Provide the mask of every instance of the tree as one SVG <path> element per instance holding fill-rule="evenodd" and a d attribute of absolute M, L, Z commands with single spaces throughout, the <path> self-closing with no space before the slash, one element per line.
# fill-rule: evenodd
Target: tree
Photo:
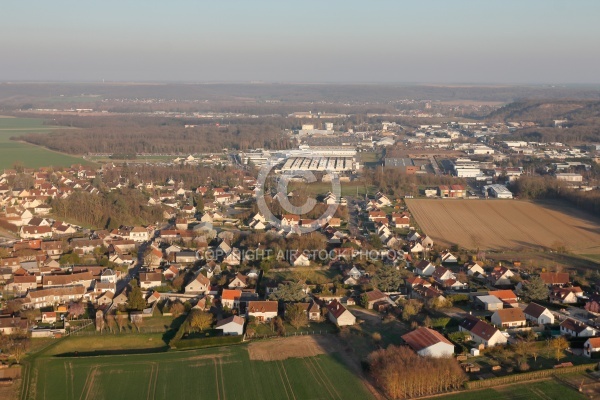
<path fill-rule="evenodd" d="M 211 313 L 195 309 L 191 312 L 190 319 L 190 327 L 203 331 L 211 326 L 214 318 Z"/>
<path fill-rule="evenodd" d="M 85 308 L 81 302 L 71 302 L 69 305 L 68 310 L 69 314 L 73 319 L 73 317 L 78 318 L 85 312 Z"/>
<path fill-rule="evenodd" d="M 527 283 L 523 283 L 523 287 L 520 295 L 526 302 L 548 300 L 549 290 L 547 286 L 542 279 L 538 276 L 534 276 L 529 279 Z"/>
<path fill-rule="evenodd" d="M 184 283 L 184 277 L 181 275 L 179 275 L 173 279 L 172 284 L 174 288 L 178 291 L 181 291 L 183 287 Z"/>
<path fill-rule="evenodd" d="M 143 297 L 141 289 L 138 285 L 137 280 L 134 279 L 130 281 L 131 290 L 128 295 L 128 302 L 127 302 L 129 310 L 139 311 L 143 310 L 146 306 L 146 302 Z"/>
<path fill-rule="evenodd" d="M 380 238 L 377 234 L 371 234 L 369 237 L 369 243 L 374 249 L 379 250 L 383 248 L 383 244 Z"/>
<path fill-rule="evenodd" d="M 302 284 L 298 282 L 287 282 L 278 285 L 278 289 L 268 297 L 272 300 L 280 300 L 286 302 L 299 302 L 303 300 L 307 297 Z"/>
<path fill-rule="evenodd" d="M 556 358 L 557 362 L 566 355 L 564 355 L 564 350 L 565 350 L 569 347 L 569 343 L 568 342 L 564 336 L 558 336 L 550 341 L 550 347 L 553 349 L 555 358 Z"/>
<path fill-rule="evenodd" d="M 116 318 L 116 322 L 119 328 L 119 332 L 120 332 L 124 329 L 127 324 L 128 317 L 126 313 L 118 313 L 115 318 Z"/>
<path fill-rule="evenodd" d="M 286 308 L 285 317 L 286 321 L 296 329 L 303 327 L 308 325 L 308 317 L 304 307 L 300 304 L 289 304 Z"/>
<path fill-rule="evenodd" d="M 404 321 L 408 321 L 414 316 L 418 314 L 422 307 L 422 303 L 415 299 L 409 299 L 404 305 L 402 312 L 402 318 Z"/>
<path fill-rule="evenodd" d="M 185 308 L 183 304 L 179 302 L 174 302 L 170 307 L 170 313 L 176 318 L 183 314 L 183 313 L 185 310 Z"/>
<path fill-rule="evenodd" d="M 285 326 L 283 320 L 279 316 L 274 319 L 274 325 L 275 329 L 278 334 L 278 335 L 283 336 L 285 335 Z"/>
<path fill-rule="evenodd" d="M 116 326 L 116 322 L 115 315 L 111 314 L 107 314 L 105 318 L 106 318 L 106 322 L 111 333 L 114 332 Z"/>
<path fill-rule="evenodd" d="M 359 299 L 359 305 L 363 307 L 364 308 L 368 308 L 369 299 L 367 294 L 366 293 L 362 293 Z"/>
<path fill-rule="evenodd" d="M 380 291 L 387 292 L 397 291 L 402 283 L 402 279 L 399 271 L 394 267 L 390 265 L 385 265 L 378 269 L 376 273 L 374 280 L 374 284 Z"/>

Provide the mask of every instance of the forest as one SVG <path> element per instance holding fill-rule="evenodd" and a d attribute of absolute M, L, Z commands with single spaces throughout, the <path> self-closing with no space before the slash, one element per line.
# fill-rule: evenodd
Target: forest
<path fill-rule="evenodd" d="M 65 199 L 53 198 L 51 205 L 57 218 L 63 218 L 76 221 L 81 224 L 97 228 L 113 229 L 123 225 L 151 225 L 163 220 L 163 212 L 161 206 L 147 206 L 147 200 L 144 194 L 135 189 L 122 189 L 101 195 L 92 194 L 82 191 L 76 191 L 70 196 Z"/>
<path fill-rule="evenodd" d="M 171 118 L 139 117 L 132 116 L 119 118 L 101 117 L 59 117 L 53 122 L 81 129 L 62 129 L 42 134 L 27 134 L 13 138 L 46 147 L 50 149 L 71 154 L 141 154 L 191 154 L 220 152 L 224 149 L 245 150 L 257 148 L 278 149 L 288 148 L 292 145 L 289 139 L 281 134 L 281 130 L 272 124 L 243 122 L 235 125 L 209 124 L 200 125 L 190 128 L 183 127 L 188 121 Z"/>
<path fill-rule="evenodd" d="M 600 193 L 597 191 L 579 191 L 569 188 L 565 182 L 557 181 L 554 177 L 548 176 L 523 176 L 511 185 L 511 189 L 520 197 L 526 199 L 559 199 L 566 200 L 571 203 L 576 207 L 596 215 L 600 215 Z"/>

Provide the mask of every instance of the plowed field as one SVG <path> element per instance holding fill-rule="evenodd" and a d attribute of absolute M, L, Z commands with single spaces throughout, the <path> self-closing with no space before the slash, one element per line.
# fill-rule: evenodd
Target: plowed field
<path fill-rule="evenodd" d="M 581 254 L 600 254 L 600 220 L 584 213 L 562 205 L 540 205 L 525 201 L 511 200 L 452 200 L 406 199 L 407 204 L 417 223 L 426 234 L 433 238 L 437 245 L 448 246 L 455 244 L 468 249 L 509 249 L 556 248 L 561 245 L 571 252 Z"/>

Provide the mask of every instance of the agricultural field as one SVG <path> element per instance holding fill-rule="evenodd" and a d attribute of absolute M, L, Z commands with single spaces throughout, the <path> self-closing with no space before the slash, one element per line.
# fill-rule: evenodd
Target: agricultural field
<path fill-rule="evenodd" d="M 455 244 L 467 249 L 496 250 L 511 249 L 515 250 L 540 249 L 563 249 L 576 254 L 600 254 L 600 219 L 560 203 L 537 204 L 532 202 L 513 200 L 475 200 L 407 199 L 406 202 L 417 223 L 425 233 L 433 238 L 436 243 L 446 247 Z"/>
<path fill-rule="evenodd" d="M 36 168 L 47 166 L 69 166 L 73 164 L 91 164 L 81 158 L 68 155 L 30 144 L 22 142 L 10 140 L 11 137 L 29 133 L 48 133 L 60 127 L 43 125 L 43 119 L 29 118 L 0 117 L 0 169 L 11 168 L 17 163 L 25 167 Z"/>
<path fill-rule="evenodd" d="M 64 357 L 43 353 L 33 359 L 24 376 L 21 399 L 174 399 L 307 399 L 369 399 L 373 397 L 365 385 L 348 367 L 337 352 L 326 353 L 323 339 L 305 336 L 291 339 L 277 339 L 278 343 L 272 341 L 254 342 L 249 345 L 240 345 L 200 350 L 172 351 L 151 354 L 119 355 L 88 357 Z"/>
<path fill-rule="evenodd" d="M 586 399 L 587 397 L 568 386 L 556 380 L 544 380 L 546 381 L 529 382 L 486 389 L 463 392 L 459 394 L 448 395 L 436 397 L 436 399 L 443 400 L 479 400 L 484 399 L 507 400 L 547 400 L 551 399 L 574 400 Z"/>

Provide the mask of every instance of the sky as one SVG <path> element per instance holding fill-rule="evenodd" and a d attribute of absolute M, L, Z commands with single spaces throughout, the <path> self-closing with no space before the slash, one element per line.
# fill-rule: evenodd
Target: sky
<path fill-rule="evenodd" d="M 283 82 L 384 83 L 509 83 L 525 84 L 548 83 L 600 83 L 600 0 L 555 1 L 551 0 L 239 0 L 160 0 L 95 0 L 4 0 L 0 9 L 0 80 L 77 81 Z"/>

